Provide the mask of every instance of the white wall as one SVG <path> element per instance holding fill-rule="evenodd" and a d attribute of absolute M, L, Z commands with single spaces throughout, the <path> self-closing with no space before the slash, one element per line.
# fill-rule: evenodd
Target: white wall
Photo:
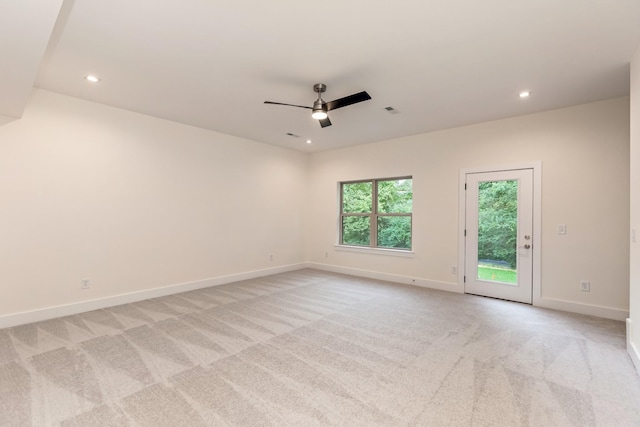
<path fill-rule="evenodd" d="M 308 156 L 303 154 L 35 89 L 23 117 L 0 128 L 0 317 L 12 314 L 184 283 L 296 264 L 304 262 L 302 202 L 307 184 Z M 91 289 L 80 290 L 81 278 L 90 278 Z"/>
<path fill-rule="evenodd" d="M 591 312 L 589 306 L 604 307 L 607 316 L 624 319 L 629 308 L 629 249 L 627 245 L 629 196 L 629 97 L 568 108 L 338 150 L 316 153 L 311 156 L 309 218 L 307 247 L 310 261 L 322 268 L 401 280 L 416 278 L 418 283 L 445 289 L 460 290 L 456 276 L 451 274 L 451 266 L 457 265 L 458 249 L 458 182 L 460 169 L 537 161 L 542 161 L 542 228 L 541 297 L 551 306 L 551 302 L 565 302 L 565 309 Z M 413 242 L 415 257 L 407 258 L 337 251 L 334 246 L 337 239 L 337 181 L 413 175 L 414 191 Z M 591 280 L 591 293 L 579 292 L 580 280 Z M 567 236 L 556 235 L 556 224 L 567 224 Z"/>
<path fill-rule="evenodd" d="M 631 187 L 630 196 L 631 200 L 630 227 L 636 231 L 636 242 L 630 242 L 630 318 L 628 322 L 628 349 L 633 359 L 637 369 L 640 373 L 640 246 L 640 126 L 640 46 L 639 46 L 632 61 L 631 68 L 631 114 L 630 162 L 631 174 L 630 179 Z"/>
<path fill-rule="evenodd" d="M 427 284 L 456 290 L 456 278 L 449 269 L 458 262 L 458 173 L 463 168 L 541 161 L 543 170 L 542 233 L 542 297 L 588 306 L 595 306 L 626 314 L 629 307 L 629 98 L 624 98 L 344 149 L 307 155 L 35 89 L 22 119 L 0 126 L 0 328 L 6 318 L 30 320 L 19 313 L 161 289 L 166 286 L 263 273 L 302 266 L 309 260 L 316 266 L 382 277 L 415 278 Z M 414 176 L 414 258 L 405 258 L 336 251 L 337 182 L 342 180 L 409 175 Z M 591 293 L 578 292 L 579 280 L 591 280 Z M 568 226 L 567 236 L 555 235 L 556 223 Z M 90 290 L 79 290 L 81 278 L 91 278 Z M 637 294 L 630 318 L 638 318 Z M 638 92 L 638 69 L 636 60 L 634 93 Z M 633 292 L 639 293 L 637 272 Z"/>

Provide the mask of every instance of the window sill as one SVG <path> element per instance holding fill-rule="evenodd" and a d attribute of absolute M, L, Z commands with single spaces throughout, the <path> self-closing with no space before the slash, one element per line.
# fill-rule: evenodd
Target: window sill
<path fill-rule="evenodd" d="M 393 256 L 400 257 L 414 257 L 415 253 L 410 250 L 389 249 L 381 248 L 374 248 L 368 247 L 352 246 L 335 244 L 334 246 L 337 251 L 353 252 L 358 253 L 365 253 L 377 255 Z"/>

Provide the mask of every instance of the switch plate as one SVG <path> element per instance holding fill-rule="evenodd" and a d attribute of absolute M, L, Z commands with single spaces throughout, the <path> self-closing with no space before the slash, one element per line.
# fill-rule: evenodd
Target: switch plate
<path fill-rule="evenodd" d="M 81 289 L 86 289 L 90 288 L 90 280 L 88 279 L 81 279 Z"/>
<path fill-rule="evenodd" d="M 559 224 L 557 227 L 557 234 L 562 235 L 566 235 L 567 233 L 567 228 L 565 224 Z"/>
<path fill-rule="evenodd" d="M 588 281 L 581 281 L 580 284 L 580 290 L 583 292 L 590 292 L 590 282 Z"/>

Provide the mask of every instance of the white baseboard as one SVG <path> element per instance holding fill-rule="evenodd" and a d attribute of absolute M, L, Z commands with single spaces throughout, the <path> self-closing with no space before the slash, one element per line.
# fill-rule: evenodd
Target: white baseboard
<path fill-rule="evenodd" d="M 151 289 L 69 304 L 30 311 L 0 316 L 0 329 L 30 323 L 46 320 L 124 304 L 205 288 L 287 272 L 298 270 L 307 267 L 307 263 L 296 264 L 212 278 Z"/>
<path fill-rule="evenodd" d="M 312 262 L 307 264 L 308 267 L 316 269 L 355 276 L 411 285 L 433 289 L 461 293 L 463 292 L 463 288 L 456 283 L 439 282 L 435 281 L 407 276 L 391 274 L 367 270 L 357 269 L 353 268 Z"/>
<path fill-rule="evenodd" d="M 215 286 L 308 268 L 411 285 L 433 289 L 461 293 L 465 292 L 463 286 L 456 283 L 449 283 L 360 269 L 311 262 L 295 264 L 206 279 L 135 292 L 30 311 L 0 316 L 0 329 L 30 323 L 41 321 L 134 302 Z M 535 302 L 535 306 L 623 321 L 627 318 L 627 325 L 630 321 L 628 311 L 547 298 L 540 298 Z M 640 373 L 640 359 L 637 347 L 634 343 L 628 342 L 629 351 Z"/>
<path fill-rule="evenodd" d="M 626 327 L 627 345 L 627 350 L 639 375 L 640 375 L 640 352 L 636 344 L 632 341 L 633 333 L 633 324 L 632 319 L 628 318 L 626 320 L 627 329 Z"/>
<path fill-rule="evenodd" d="M 624 321 L 629 316 L 629 312 L 626 310 L 612 308 L 608 307 L 591 305 L 572 302 L 568 301 L 542 297 L 534 301 L 534 306 L 569 312 L 593 316 L 620 321 Z"/>
<path fill-rule="evenodd" d="M 372 271 L 318 263 L 308 263 L 308 267 L 328 271 L 345 274 L 400 283 L 435 289 L 460 293 L 464 293 L 464 287 L 456 283 L 451 283 L 439 282 L 407 276 L 390 274 Z M 588 315 L 620 321 L 624 321 L 629 315 L 629 311 L 606 307 L 583 304 L 567 301 L 548 298 L 539 298 L 534 301 L 534 306 L 575 313 Z"/>

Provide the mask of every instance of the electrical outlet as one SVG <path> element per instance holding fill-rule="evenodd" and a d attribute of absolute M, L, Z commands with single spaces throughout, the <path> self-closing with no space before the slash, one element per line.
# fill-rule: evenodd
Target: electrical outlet
<path fill-rule="evenodd" d="M 81 279 L 80 286 L 81 284 L 81 289 L 86 289 L 90 288 L 90 280 L 88 279 Z"/>
<path fill-rule="evenodd" d="M 580 290 L 583 292 L 590 292 L 590 282 L 588 281 L 581 281 L 580 284 Z"/>
<path fill-rule="evenodd" d="M 451 274 L 457 274 L 457 268 L 456 266 L 452 266 L 451 269 Z"/>
<path fill-rule="evenodd" d="M 270 254 L 270 261 L 273 261 L 274 259 L 274 255 L 272 254 Z"/>
<path fill-rule="evenodd" d="M 328 252 L 325 252 L 325 258 L 328 258 Z"/>
<path fill-rule="evenodd" d="M 562 235 L 566 235 L 567 233 L 567 226 L 564 224 L 559 224 L 557 227 L 557 234 Z"/>

